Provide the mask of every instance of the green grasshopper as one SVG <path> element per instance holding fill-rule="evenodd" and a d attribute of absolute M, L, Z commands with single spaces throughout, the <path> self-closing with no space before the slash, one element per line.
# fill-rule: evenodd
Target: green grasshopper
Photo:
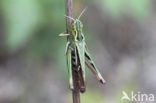
<path fill-rule="evenodd" d="M 78 73 L 79 79 L 80 85 L 79 83 L 79 88 L 82 93 L 85 92 L 85 87 L 86 89 L 85 82 L 85 64 L 88 67 L 101 83 L 104 84 L 105 82 L 105 80 L 104 80 L 92 59 L 90 53 L 88 51 L 87 44 L 86 46 L 84 34 L 83 35 L 82 30 L 83 26 L 81 21 L 79 20 L 82 14 L 84 13 L 85 9 L 81 12 L 81 13 L 79 17 L 77 19 L 71 18 L 73 17 L 66 16 L 67 18 L 72 19 L 72 21 L 69 26 L 69 34 L 61 34 L 58 36 L 68 36 L 68 40 L 66 46 L 65 54 L 67 58 L 67 66 L 69 74 L 69 79 L 70 89 L 73 90 L 74 90 L 73 79 L 72 71 L 74 70 L 75 71 Z"/>

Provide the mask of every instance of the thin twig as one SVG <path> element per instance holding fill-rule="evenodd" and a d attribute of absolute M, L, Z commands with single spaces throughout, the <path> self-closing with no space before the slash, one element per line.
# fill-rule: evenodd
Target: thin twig
<path fill-rule="evenodd" d="M 74 70 L 73 65 L 72 67 L 73 81 L 74 86 L 74 90 L 72 91 L 73 99 L 73 103 L 80 103 L 80 95 L 79 86 L 78 88 L 79 83 L 78 80 L 79 82 L 78 77 L 78 73 L 75 71 Z M 66 16 L 72 17 L 73 19 L 73 4 L 72 0 L 65 0 L 66 6 Z M 69 33 L 70 32 L 69 29 L 69 24 L 71 23 L 71 19 L 67 18 L 66 19 L 66 32 Z M 68 41 L 68 38 L 67 39 Z"/>
<path fill-rule="evenodd" d="M 65 0 L 66 6 L 66 15 L 70 17 L 73 17 L 73 4 L 72 0 Z M 67 34 L 69 31 L 69 27 L 68 29 L 70 22 L 71 24 L 71 19 L 67 18 L 66 19 L 66 28 Z"/>

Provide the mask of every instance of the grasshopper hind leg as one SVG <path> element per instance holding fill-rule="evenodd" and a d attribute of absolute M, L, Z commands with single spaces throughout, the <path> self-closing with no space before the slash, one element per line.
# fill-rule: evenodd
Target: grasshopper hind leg
<path fill-rule="evenodd" d="M 67 55 L 67 65 L 69 76 L 69 87 L 72 91 L 74 89 L 73 82 L 72 69 L 72 61 L 71 50 L 68 49 L 67 52 L 66 57 Z"/>
<path fill-rule="evenodd" d="M 85 54 L 85 59 L 86 59 L 85 63 L 86 65 L 92 72 L 97 78 L 100 82 L 100 83 L 104 84 L 106 82 L 102 76 L 101 75 L 99 71 L 95 65 L 95 64 L 92 59 L 90 55 L 86 49 Z"/>

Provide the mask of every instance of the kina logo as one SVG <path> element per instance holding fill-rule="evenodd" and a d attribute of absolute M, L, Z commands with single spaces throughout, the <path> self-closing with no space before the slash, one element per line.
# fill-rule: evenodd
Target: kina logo
<path fill-rule="evenodd" d="M 124 91 L 122 91 L 122 95 L 121 100 L 123 101 L 124 100 L 133 101 L 137 101 L 141 103 L 148 102 L 154 102 L 155 101 L 155 97 L 154 94 L 148 94 L 139 92 L 135 93 L 133 92 L 135 91 L 131 91 L 130 95 L 127 95 L 129 94 Z"/>

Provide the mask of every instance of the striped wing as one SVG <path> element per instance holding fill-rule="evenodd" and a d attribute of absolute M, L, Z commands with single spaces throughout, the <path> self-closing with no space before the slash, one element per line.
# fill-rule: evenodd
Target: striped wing
<path fill-rule="evenodd" d="M 78 72 L 80 83 L 80 87 L 79 88 L 81 93 L 84 93 L 86 89 L 85 81 L 83 75 L 83 71 L 80 63 L 80 59 L 78 53 L 78 52 L 77 50 L 77 54 L 78 68 Z"/>

